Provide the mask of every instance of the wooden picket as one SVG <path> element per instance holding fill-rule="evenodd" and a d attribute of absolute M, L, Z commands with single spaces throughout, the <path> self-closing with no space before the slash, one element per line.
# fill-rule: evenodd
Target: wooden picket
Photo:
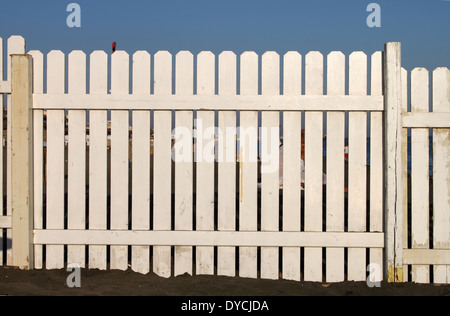
<path fill-rule="evenodd" d="M 370 188 L 369 195 L 369 208 L 370 212 L 369 219 L 370 223 L 369 232 L 383 232 L 383 141 L 383 114 L 380 112 L 370 112 L 370 179 L 369 184 Z M 382 52 L 378 51 L 371 56 L 371 95 L 377 95 L 381 96 L 383 93 L 383 69 Z M 370 264 L 375 266 L 381 272 L 383 265 L 383 249 L 377 248 L 370 248 L 369 253 Z M 384 276 L 375 274 L 372 282 L 377 282 L 382 280 Z"/>
<path fill-rule="evenodd" d="M 153 206 L 153 230 L 171 230 L 171 180 L 172 174 L 171 161 L 171 135 L 172 117 L 170 111 L 154 111 L 154 155 Z M 166 52 L 159 52 L 155 55 L 154 76 L 154 94 L 172 94 L 172 57 L 170 53 Z M 162 277 L 170 277 L 172 272 L 171 257 L 171 247 L 165 246 L 153 246 L 153 271 L 158 275 Z"/>
<path fill-rule="evenodd" d="M 214 217 L 215 199 L 215 184 L 214 175 L 215 169 L 214 165 L 215 157 L 215 153 L 214 149 L 215 143 L 215 132 L 214 111 L 203 110 L 197 112 L 197 122 L 196 126 L 197 130 L 195 149 L 196 173 L 196 230 L 205 231 L 214 231 L 215 215 Z M 215 95 L 215 56 L 210 52 L 202 52 L 197 57 L 197 95 Z M 214 275 L 214 247 L 196 247 L 196 273 L 199 275 Z"/>
<path fill-rule="evenodd" d="M 262 116 L 261 149 L 261 231 L 279 231 L 279 148 L 279 112 L 273 111 L 263 111 Z M 267 52 L 262 57 L 262 95 L 276 95 L 280 94 L 280 64 L 279 55 L 274 52 Z M 261 247 L 261 277 L 267 279 L 279 279 L 279 250 L 275 247 Z"/>
<path fill-rule="evenodd" d="M 218 231 L 236 231 L 236 205 L 235 201 L 236 197 L 236 167 L 235 163 L 236 151 L 236 111 L 219 111 L 218 116 L 218 128 L 220 132 L 218 136 Z M 219 60 L 218 89 L 219 95 L 236 95 L 237 82 L 237 66 L 236 55 L 232 52 L 224 52 L 219 55 Z M 229 276 L 235 276 L 235 262 L 236 254 L 235 247 L 218 247 L 217 252 L 217 271 L 218 275 Z"/>
<path fill-rule="evenodd" d="M 283 220 L 282 225 L 283 231 L 301 231 L 301 154 L 301 133 L 302 127 L 301 116 L 301 112 L 297 111 L 284 111 L 283 116 L 283 150 L 282 163 L 283 169 L 280 168 L 280 172 L 283 178 Z M 296 52 L 289 52 L 284 57 L 284 67 L 283 90 L 283 95 L 300 95 L 302 92 L 302 56 Z M 301 251 L 300 247 L 283 247 L 283 258 L 282 275 L 284 279 L 301 281 Z M 289 172 L 284 172 L 284 165 L 289 166 Z"/>
<path fill-rule="evenodd" d="M 111 146 L 110 197 L 111 204 L 110 208 L 111 214 L 111 230 L 128 230 L 128 166 L 129 142 L 129 111 L 125 110 L 115 110 L 111 112 Z M 111 94 L 129 94 L 129 57 L 127 53 L 122 51 L 117 51 L 111 58 Z M 126 246 L 111 246 L 110 252 L 110 263 L 112 269 L 126 270 L 128 267 L 128 250 Z"/>
<path fill-rule="evenodd" d="M 353 52 L 347 59 L 342 52 L 332 52 L 326 58 L 319 52 L 311 52 L 303 56 L 296 52 L 288 52 L 283 56 L 271 51 L 259 56 L 252 51 L 241 54 L 202 52 L 196 56 L 186 50 L 174 55 L 163 50 L 152 56 L 141 50 L 131 56 L 120 50 L 111 55 L 111 71 L 108 75 L 108 55 L 98 50 L 87 57 L 83 51 L 70 52 L 65 66 L 65 54 L 52 50 L 46 57 L 38 51 L 29 52 L 33 59 L 33 166 L 34 268 L 59 269 L 71 264 L 92 269 L 130 269 L 143 274 L 151 272 L 166 278 L 183 274 L 237 276 L 255 278 L 326 282 L 381 280 L 399 281 L 399 272 L 405 281 L 448 283 L 450 274 L 449 249 L 448 168 L 449 142 L 448 68 L 438 68 L 433 73 L 433 112 L 429 112 L 429 72 L 419 67 L 411 73 L 411 112 L 407 111 L 407 71 L 398 72 L 397 46 L 389 44 L 383 67 L 383 52 L 375 52 L 370 58 L 362 52 Z M 0 209 L 0 227 L 3 238 L 8 238 L 13 220 L 10 197 L 11 167 L 1 177 L 6 177 L 6 210 Z M 400 163 L 389 160 L 385 150 L 399 150 L 394 144 L 403 141 Z M 16 53 L 23 48 L 24 38 L 12 37 L 7 48 Z M 408 180 L 408 129 L 411 129 L 411 187 Z M 10 78 L 0 82 L 0 93 L 11 93 Z M 387 123 L 403 132 L 387 142 L 386 135 L 393 135 L 392 127 L 385 133 Z M 399 194 L 402 182 L 404 192 L 398 196 L 385 193 L 392 184 Z M 6 255 L 3 241 L 0 245 L 0 264 L 5 264 Z M 349 157 L 345 162 L 346 128 L 348 124 Z M 397 101 L 399 77 L 403 91 L 401 103 Z M 403 117 L 396 117 L 396 103 L 402 106 Z M 431 176 L 429 156 L 429 145 L 433 148 Z M 391 264 L 405 269 L 392 272 Z M 429 141 L 429 128 L 433 128 L 431 145 Z M 47 90 L 45 94 L 43 78 L 47 78 Z M 386 118 L 384 106 L 391 106 Z M 11 128 L 8 121 L 7 145 Z"/>
<path fill-rule="evenodd" d="M 322 186 L 323 182 L 322 177 L 323 165 L 322 161 L 323 153 L 323 148 L 322 144 L 323 140 L 323 113 L 318 111 L 305 112 L 305 220 L 305 231 L 321 232 L 323 228 L 322 217 L 322 203 L 323 197 Z M 305 95 L 323 95 L 323 55 L 319 52 L 311 52 L 306 55 L 305 74 Z M 312 247 L 304 248 L 304 281 L 322 281 L 322 248 Z"/>
<path fill-rule="evenodd" d="M 82 230 L 86 228 L 86 158 L 86 110 L 68 110 L 68 162 L 67 172 L 68 182 L 67 186 L 68 202 L 67 211 L 68 223 L 67 228 Z M 86 93 L 86 55 L 81 51 L 75 51 L 69 54 L 68 63 L 68 93 Z M 68 247 L 67 261 L 69 265 L 75 264 L 81 267 L 85 267 L 85 246 L 72 245 Z"/>
<path fill-rule="evenodd" d="M 450 189 L 450 165 L 448 161 L 450 154 L 450 128 L 444 129 L 433 129 L 433 136 L 433 212 L 433 249 L 450 249 L 450 202 L 448 198 Z M 450 113 L 450 102 L 449 98 L 450 88 L 450 71 L 446 68 L 437 68 L 433 73 L 433 113 Z M 450 262 L 448 260 L 445 265 L 435 264 L 433 268 L 434 283 L 450 283 Z M 447 193 L 447 201 L 445 198 Z"/>
<path fill-rule="evenodd" d="M 34 179 L 33 177 L 34 185 L 34 225 L 35 229 L 43 229 L 44 225 L 44 162 L 44 110 L 35 110 L 33 113 L 33 138 Z M 30 51 L 29 53 L 33 59 L 33 93 L 43 93 L 44 89 L 44 57 L 42 53 L 38 51 Z M 34 265 L 36 269 L 43 269 L 43 245 L 34 245 Z"/>
<path fill-rule="evenodd" d="M 63 108 L 58 110 L 47 110 L 47 160 L 46 177 L 47 181 L 46 192 L 46 229 L 64 229 L 65 214 L 64 197 L 65 184 L 64 181 L 65 168 L 64 149 L 65 124 L 65 112 Z M 47 56 L 47 93 L 64 93 L 65 73 L 65 55 L 60 51 L 51 51 Z M 64 247 L 60 245 L 46 245 L 46 269 L 60 269 L 64 267 Z"/>
<path fill-rule="evenodd" d="M 257 231 L 258 227 L 258 205 L 257 201 L 258 197 L 257 187 L 258 179 L 257 153 L 258 131 L 258 111 L 242 111 L 240 114 L 239 147 L 239 231 Z M 241 55 L 240 86 L 240 95 L 254 95 L 258 94 L 258 56 L 253 52 L 247 52 Z M 258 249 L 255 247 L 249 248 L 241 247 L 239 250 L 239 277 L 257 278 L 258 273 L 257 269 Z"/>
<path fill-rule="evenodd" d="M 89 229 L 107 230 L 107 145 L 107 110 L 90 110 L 89 113 L 89 210 Z M 106 52 L 96 51 L 90 55 L 90 94 L 107 95 L 108 69 L 108 64 Z M 107 246 L 89 246 L 89 268 L 104 270 L 107 268 Z"/>
<path fill-rule="evenodd" d="M 327 164 L 326 168 L 327 172 L 327 188 L 326 192 L 327 210 L 326 224 L 327 231 L 341 232 L 345 232 L 345 213 L 344 209 L 345 173 L 344 151 L 345 141 L 345 114 L 342 110 L 341 112 L 327 112 Z M 328 55 L 327 66 L 327 95 L 341 95 L 345 94 L 345 56 L 340 52 L 333 52 Z M 327 262 L 326 269 L 327 272 L 326 277 L 326 282 L 340 282 L 345 280 L 344 248 L 327 248 L 326 253 Z"/>
<path fill-rule="evenodd" d="M 151 114 L 149 110 L 132 111 L 132 120 L 133 124 L 132 129 L 132 194 L 132 217 L 131 221 L 133 230 L 150 230 L 150 183 L 151 179 L 150 158 L 150 150 L 151 130 L 150 126 L 151 120 Z M 144 51 L 138 51 L 133 56 L 133 94 L 150 94 L 150 89 L 151 59 L 150 54 Z M 150 250 L 149 246 L 132 246 L 132 261 L 131 266 L 134 271 L 144 274 L 150 272 Z"/>
<path fill-rule="evenodd" d="M 366 145 L 367 139 L 367 116 L 366 112 L 351 112 L 349 115 L 349 152 L 348 175 L 348 231 L 357 232 L 361 232 L 366 231 L 366 197 L 367 189 L 366 173 L 367 149 Z M 367 95 L 367 56 L 361 52 L 353 52 L 349 58 L 349 95 Z M 366 278 L 366 267 L 365 248 L 353 248 L 348 250 L 348 279 L 352 281 L 364 281 Z"/>
<path fill-rule="evenodd" d="M 193 111 L 177 111 L 175 119 L 174 146 L 174 154 L 172 158 L 175 164 L 175 230 L 189 231 L 193 229 L 193 124 Z M 194 82 L 194 65 L 193 55 L 189 52 L 184 51 L 177 54 L 176 59 L 176 73 L 175 77 L 176 85 L 176 94 L 187 95 L 193 94 Z M 193 251 L 192 247 L 186 247 L 175 247 L 175 257 L 174 263 L 175 275 L 192 274 L 192 269 Z"/>
<path fill-rule="evenodd" d="M 429 153 L 429 131 L 424 127 L 419 129 L 413 129 L 411 133 L 411 168 L 412 220 L 412 249 L 425 249 L 429 248 Z M 411 108 L 413 112 L 428 112 L 429 108 L 428 96 L 429 94 L 429 74 L 427 70 L 422 68 L 417 68 L 412 71 L 411 76 Z M 413 265 L 412 270 L 412 278 L 413 282 L 429 283 L 429 266 L 421 265 Z"/>

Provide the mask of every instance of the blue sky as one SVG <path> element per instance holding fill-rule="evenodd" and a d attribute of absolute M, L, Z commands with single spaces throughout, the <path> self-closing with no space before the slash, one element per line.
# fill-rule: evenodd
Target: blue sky
<path fill-rule="evenodd" d="M 304 54 L 314 49 L 326 54 L 336 49 L 348 53 L 361 50 L 368 54 L 384 49 L 384 43 L 391 41 L 402 41 L 403 66 L 409 70 L 419 66 L 431 69 L 441 66 L 450 67 L 450 1 L 438 0 L 151 0 L 38 0 L 3 1 L 0 5 L 0 37 L 7 38 L 11 35 L 23 35 L 27 41 L 27 50 L 36 49 L 45 53 L 53 49 L 59 49 L 67 53 L 78 48 L 88 53 L 99 49 L 109 52 L 113 41 L 118 42 L 118 49 L 123 49 L 131 54 L 137 50 L 147 50 L 152 53 L 161 50 L 168 50 L 173 53 L 183 50 L 189 50 L 195 54 L 206 49 L 218 53 L 225 50 L 232 50 L 238 54 L 251 50 L 260 54 L 270 50 L 282 54 L 293 49 Z M 65 8 L 71 1 L 81 5 L 81 28 L 69 28 L 66 24 L 68 13 Z M 370 2 L 377 2 L 381 7 L 381 28 L 369 28 L 365 22 L 370 13 L 365 10 Z"/>

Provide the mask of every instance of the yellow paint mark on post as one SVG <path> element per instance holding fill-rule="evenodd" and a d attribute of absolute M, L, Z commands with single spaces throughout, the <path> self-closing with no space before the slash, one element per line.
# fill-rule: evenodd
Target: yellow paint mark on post
<path fill-rule="evenodd" d="M 401 267 L 395 267 L 389 266 L 388 271 L 388 282 L 391 283 L 402 283 L 403 281 L 403 268 Z"/>

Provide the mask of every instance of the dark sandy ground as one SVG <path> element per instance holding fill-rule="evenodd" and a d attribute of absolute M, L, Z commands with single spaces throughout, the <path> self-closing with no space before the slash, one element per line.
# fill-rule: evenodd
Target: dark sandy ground
<path fill-rule="evenodd" d="M 7 267 L 0 267 L 0 295 L 15 296 L 151 296 L 252 296 L 256 297 L 275 296 L 450 296 L 450 285 L 420 285 L 411 283 L 399 284 L 390 284 L 383 282 L 380 288 L 369 288 L 365 282 L 347 282 L 335 284 L 327 284 L 279 280 L 274 281 L 212 276 L 197 276 L 193 277 L 185 275 L 167 279 L 159 278 L 153 274 L 143 275 L 135 273 L 130 270 L 124 272 L 114 271 L 81 270 L 81 288 L 68 288 L 66 281 L 71 272 L 65 270 L 49 271 L 44 270 L 24 271 Z"/>

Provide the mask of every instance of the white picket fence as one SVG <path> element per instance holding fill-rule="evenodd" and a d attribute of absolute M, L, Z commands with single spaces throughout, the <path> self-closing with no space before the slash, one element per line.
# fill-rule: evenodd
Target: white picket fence
<path fill-rule="evenodd" d="M 449 142 L 449 69 L 436 69 L 433 81 L 433 110 L 439 114 L 405 114 L 408 95 L 404 69 L 402 77 L 398 43 L 387 44 L 384 61 L 382 51 L 369 57 L 360 51 L 347 56 L 334 51 L 325 58 L 320 52 L 278 54 L 270 51 L 259 57 L 255 52 L 247 52 L 238 57 L 232 51 L 220 54 L 180 52 L 175 56 L 163 51 L 154 55 L 141 51 L 131 56 L 120 50 L 110 56 L 99 50 L 88 55 L 76 50 L 66 57 L 61 51 L 52 51 L 46 57 L 40 51 L 30 51 L 29 56 L 17 56 L 17 91 L 12 77 L 12 99 L 32 112 L 32 120 L 19 119 L 17 123 L 31 134 L 17 133 L 17 143 L 8 141 L 6 177 L 6 211 L 0 219 L 1 228 L 20 226 L 23 231 L 14 235 L 6 228 L 4 238 L 12 239 L 13 255 L 5 263 L 30 268 L 59 269 L 71 264 L 92 269 L 131 269 L 141 273 L 153 272 L 163 277 L 184 274 L 237 276 L 255 278 L 334 282 L 388 279 L 393 282 L 410 280 L 416 282 L 448 283 L 450 279 Z M 413 112 L 428 111 L 428 72 L 417 68 L 412 73 L 411 101 Z M 428 194 L 428 127 L 437 127 L 433 131 L 433 195 Z M 23 206 L 20 220 L 10 214 L 18 197 L 8 191 L 11 186 L 34 202 Z M 412 156 L 411 191 L 408 185 L 407 128 L 412 128 Z M 23 38 L 13 36 L 8 42 L 9 52 L 23 54 L 25 50 Z M 32 157 L 31 171 L 15 172 L 16 156 Z M 10 155 L 16 149 L 22 154 L 21 142 L 33 145 L 31 155 Z M 9 93 L 11 86 L 9 80 L 0 84 L 0 92 Z M 8 137 L 16 133 L 10 126 L 10 106 L 8 112 Z M 348 143 L 348 161 L 343 157 L 347 139 Z M 32 216 L 32 228 L 27 223 L 27 214 Z M 432 197 L 433 213 L 427 203 Z"/>

